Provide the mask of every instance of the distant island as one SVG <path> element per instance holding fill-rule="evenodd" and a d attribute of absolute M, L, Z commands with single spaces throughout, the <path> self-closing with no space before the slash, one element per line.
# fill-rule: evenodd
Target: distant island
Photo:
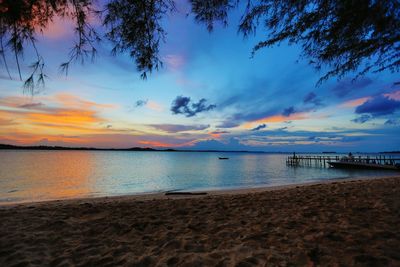
<path fill-rule="evenodd" d="M 246 153 L 262 153 L 269 154 L 273 153 L 282 154 L 292 154 L 293 152 L 273 151 L 261 151 L 239 150 L 204 150 L 182 149 L 173 149 L 169 148 L 163 149 L 158 149 L 147 147 L 118 148 L 106 148 L 84 147 L 75 147 L 53 146 L 38 145 L 36 146 L 21 146 L 5 144 L 0 144 L 0 150 L 70 150 L 93 151 L 145 151 L 171 152 L 218 152 L 225 153 L 223 152 Z M 383 152 L 356 152 L 356 154 L 371 154 L 369 153 L 378 154 L 400 154 L 400 151 L 387 151 Z M 320 153 L 327 154 L 332 154 L 343 153 L 345 152 L 325 151 L 320 152 L 295 152 L 297 154 L 316 154 Z"/>
<path fill-rule="evenodd" d="M 178 150 L 169 148 L 167 149 L 156 149 L 147 147 L 143 148 L 142 147 L 122 148 L 105 148 L 83 147 L 74 147 L 52 146 L 46 146 L 42 145 L 36 146 L 20 146 L 4 144 L 0 144 L 0 150 L 12 149 L 15 150 L 73 150 L 96 151 L 149 151 L 172 152 L 227 152 L 250 153 L 271 153 L 271 152 L 257 151 L 247 151 L 243 150 L 239 151 L 229 150 Z M 286 153 L 284 152 L 273 152 L 274 153 Z"/>
<path fill-rule="evenodd" d="M 174 151 L 173 149 L 159 150 L 151 148 L 146 148 L 136 147 L 123 149 L 107 148 L 103 148 L 83 147 L 73 147 L 53 146 L 46 146 L 42 145 L 36 146 L 19 146 L 4 144 L 0 144 L 0 149 L 9 149 L 38 150 L 91 150 L 112 151 L 163 151 Z"/>

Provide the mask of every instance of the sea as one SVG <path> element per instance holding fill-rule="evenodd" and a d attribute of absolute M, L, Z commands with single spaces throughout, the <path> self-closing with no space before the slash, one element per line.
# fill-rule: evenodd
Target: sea
<path fill-rule="evenodd" d="M 286 158 L 291 154 L 279 153 L 221 152 L 192 152 L 126 151 L 64 151 L 0 150 L 0 204 L 30 202 L 76 198 L 128 195 L 174 191 L 198 191 L 225 190 L 277 186 L 330 180 L 363 177 L 399 175 L 397 171 L 355 170 L 336 169 L 320 166 L 286 166 Z M 227 157 L 227 160 L 220 160 L 219 157 Z M 338 153 L 329 156 L 343 156 Z M 372 153 L 371 157 L 378 156 Z M 398 154 L 391 157 L 399 157 Z"/>

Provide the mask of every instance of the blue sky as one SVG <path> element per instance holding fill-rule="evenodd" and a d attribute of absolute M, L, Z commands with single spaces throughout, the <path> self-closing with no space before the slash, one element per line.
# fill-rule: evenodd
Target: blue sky
<path fill-rule="evenodd" d="M 38 36 L 38 46 L 46 61 L 46 72 L 49 76 L 45 86 L 33 96 L 23 93 L 22 82 L 17 79 L 16 65 L 9 60 L 14 80 L 9 80 L 3 66 L 0 70 L 0 142 L 21 145 L 34 144 L 107 147 L 144 147 L 190 149 L 203 149 L 316 152 L 321 151 L 379 151 L 400 150 L 400 86 L 398 73 L 383 72 L 378 74 L 368 74 L 354 82 L 352 74 L 340 80 L 331 79 L 316 87 L 317 82 L 326 70 L 317 71 L 307 64 L 309 60 L 300 58 L 301 48 L 283 43 L 279 46 L 261 50 L 251 57 L 252 47 L 263 37 L 261 28 L 256 36 L 245 39 L 237 33 L 238 13 L 232 13 L 227 29 L 217 25 L 212 33 L 208 33 L 204 25 L 195 24 L 192 16 L 186 16 L 186 5 L 178 5 L 179 13 L 169 17 L 164 21 L 167 37 L 166 43 L 161 46 L 161 57 L 165 66 L 160 70 L 152 73 L 147 80 L 141 80 L 133 62 L 128 55 L 110 56 L 110 44 L 105 42 L 98 45 L 99 55 L 94 63 L 75 64 L 70 67 L 68 77 L 59 73 L 58 67 L 67 57 L 73 36 L 71 22 L 56 20 L 42 36 Z M 32 61 L 32 50 L 26 49 L 24 59 L 25 66 Z M 24 66 L 23 75 L 27 76 L 29 70 Z"/>

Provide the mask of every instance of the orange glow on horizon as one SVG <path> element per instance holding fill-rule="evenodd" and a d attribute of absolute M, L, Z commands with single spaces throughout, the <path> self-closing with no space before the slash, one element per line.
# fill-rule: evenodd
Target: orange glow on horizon
<path fill-rule="evenodd" d="M 89 143 L 87 138 L 84 138 L 89 145 L 92 142 L 97 134 L 109 134 L 120 133 L 121 131 L 107 126 L 109 122 L 99 114 L 98 109 L 115 108 L 117 105 L 96 103 L 68 93 L 59 93 L 53 96 L 44 96 L 38 97 L 33 100 L 29 98 L 20 96 L 16 97 L 8 97 L 0 98 L 0 135 L 1 139 L 8 143 L 13 142 L 24 145 L 30 145 L 39 143 L 43 141 L 72 145 L 81 145 L 85 142 L 79 138 L 81 136 L 92 137 Z"/>
<path fill-rule="evenodd" d="M 210 137 L 211 135 L 212 137 L 217 139 L 221 137 L 221 133 L 209 133 Z"/>
<path fill-rule="evenodd" d="M 11 135 L 4 137 L 4 141 L 2 136 L 1 141 L 1 142 L 5 141 L 18 143 L 20 145 L 33 145 L 38 144 L 41 142 L 55 142 L 68 143 L 68 145 L 80 145 L 84 144 L 84 141 L 80 140 L 79 136 L 54 135 L 46 134 L 33 134 L 25 132 L 17 131 L 19 132 L 15 132 Z"/>
<path fill-rule="evenodd" d="M 280 114 L 278 115 L 269 116 L 261 119 L 249 122 L 246 123 L 241 126 L 246 129 L 250 129 L 254 127 L 259 124 L 270 123 L 279 123 L 287 121 L 308 119 L 307 118 L 306 113 L 302 112 L 300 113 L 296 113 L 292 114 L 289 116 L 284 116 Z"/>
<path fill-rule="evenodd" d="M 32 122 L 36 122 L 40 123 L 44 122 L 48 124 L 72 124 L 85 125 L 89 123 L 103 122 L 104 120 L 100 118 L 96 117 L 96 112 L 87 110 L 88 111 L 80 110 L 62 110 L 55 113 L 29 113 L 27 119 Z"/>
<path fill-rule="evenodd" d="M 166 148 L 175 147 L 192 146 L 194 145 L 196 141 L 191 141 L 179 144 L 163 143 L 165 142 L 155 141 L 151 141 L 141 140 L 140 139 L 139 144 L 147 145 L 153 147 L 159 147 Z"/>

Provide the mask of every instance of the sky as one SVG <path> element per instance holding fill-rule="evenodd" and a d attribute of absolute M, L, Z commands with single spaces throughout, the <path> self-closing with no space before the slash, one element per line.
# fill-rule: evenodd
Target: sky
<path fill-rule="evenodd" d="M 37 89 L 34 95 L 24 92 L 21 81 L 17 78 L 17 69 L 11 58 L 7 61 L 14 79 L 9 79 L 3 64 L 0 70 L 0 143 L 19 145 L 56 145 L 76 147 L 121 148 L 140 147 L 186 149 L 197 149 L 238 150 L 280 152 L 319 152 L 323 151 L 352 152 L 371 152 L 400 150 L 400 85 L 399 73 L 369 73 L 353 82 L 353 74 L 339 80 L 333 78 L 317 86 L 318 79 L 324 75 L 324 69 L 318 71 L 308 65 L 308 59 L 301 58 L 300 46 L 283 44 L 275 47 L 262 49 L 251 57 L 252 48 L 263 36 L 263 30 L 245 39 L 236 31 L 240 13 L 234 12 L 230 15 L 228 28 L 217 25 L 212 33 L 207 32 L 206 27 L 195 23 L 191 15 L 187 16 L 188 6 L 179 3 L 178 12 L 165 19 L 164 24 L 167 34 L 166 43 L 161 45 L 160 55 L 164 64 L 162 69 L 149 75 L 147 80 L 142 80 L 130 55 L 110 56 L 111 44 L 104 42 L 98 45 L 99 54 L 94 63 L 72 64 L 67 76 L 59 72 L 59 65 L 66 60 L 74 39 L 73 26 L 70 21 L 57 19 L 38 38 L 38 49 L 46 61 L 45 72 L 49 77 L 44 88 Z M 28 66 L 32 61 L 33 52 L 28 48 L 25 52 L 22 71 L 25 78 L 29 72 Z"/>

